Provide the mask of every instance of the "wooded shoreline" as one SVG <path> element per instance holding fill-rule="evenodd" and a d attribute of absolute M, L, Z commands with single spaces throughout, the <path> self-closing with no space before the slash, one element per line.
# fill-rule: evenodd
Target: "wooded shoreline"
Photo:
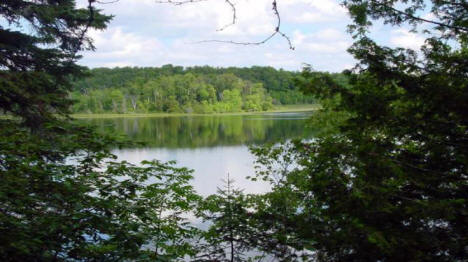
<path fill-rule="evenodd" d="M 71 116 L 76 119 L 99 118 L 127 118 L 150 117 L 167 117 L 190 116 L 217 116 L 240 115 L 252 115 L 270 113 L 278 113 L 297 112 L 301 112 L 314 111 L 319 109 L 321 105 L 315 104 L 307 104 L 305 105 L 290 105 L 278 106 L 270 110 L 264 111 L 242 112 L 211 113 L 201 114 L 203 113 L 167 113 L 163 112 L 147 113 L 136 113 L 118 114 L 114 113 L 94 114 L 72 114 Z"/>

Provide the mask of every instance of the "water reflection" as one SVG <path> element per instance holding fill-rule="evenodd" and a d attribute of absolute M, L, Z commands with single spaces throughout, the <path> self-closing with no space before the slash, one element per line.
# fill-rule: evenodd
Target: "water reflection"
<path fill-rule="evenodd" d="M 255 158 L 250 153 L 247 146 L 240 145 L 238 146 L 225 146 L 206 148 L 180 149 L 152 148 L 129 149 L 117 150 L 114 153 L 122 160 L 126 160 L 133 163 L 137 163 L 144 159 L 158 159 L 163 161 L 176 160 L 178 166 L 184 166 L 194 170 L 192 184 L 197 192 L 204 196 L 216 193 L 217 187 L 222 186 L 222 179 L 226 179 L 228 172 L 231 178 L 235 180 L 235 184 L 249 193 L 261 193 L 266 191 L 270 188 L 266 183 L 252 182 L 246 179 L 246 176 L 254 174 L 253 162 Z"/>
<path fill-rule="evenodd" d="M 129 136 L 132 140 L 144 142 L 148 147 L 155 148 L 188 148 L 211 147 L 234 145 L 240 145 L 263 144 L 269 142 L 276 142 L 283 139 L 289 139 L 297 137 L 309 137 L 313 132 L 312 128 L 307 126 L 307 119 L 310 113 L 300 113 L 285 113 L 250 115 L 224 116 L 205 116 L 171 117 L 147 118 L 124 118 L 102 119 L 91 119 L 87 121 L 96 126 L 101 130 L 107 132 L 120 132 Z"/>
<path fill-rule="evenodd" d="M 267 191 L 269 186 L 264 183 L 248 181 L 245 177 L 254 174 L 254 158 L 249 151 L 248 146 L 254 144 L 260 145 L 265 143 L 301 137 L 312 137 L 314 129 L 306 124 L 310 113 L 279 113 L 275 114 L 243 115 L 231 116 L 204 116 L 182 117 L 97 119 L 85 120 L 106 132 L 117 132 L 127 134 L 132 140 L 145 142 L 145 146 L 113 150 L 120 160 L 124 160 L 137 164 L 143 160 L 158 159 L 163 161 L 176 160 L 179 166 L 184 166 L 194 170 L 194 176 L 193 185 L 199 194 L 206 196 L 216 192 L 216 188 L 222 185 L 221 180 L 226 178 L 228 172 L 235 181 L 238 187 L 245 189 L 245 193 L 259 193 Z"/>

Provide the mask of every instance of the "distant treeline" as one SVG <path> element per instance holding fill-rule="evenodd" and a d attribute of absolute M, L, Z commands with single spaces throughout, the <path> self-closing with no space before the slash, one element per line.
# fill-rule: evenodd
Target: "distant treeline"
<path fill-rule="evenodd" d="M 250 111 L 264 111 L 272 108 L 274 104 L 300 104 L 313 103 L 315 98 L 303 94 L 295 85 L 295 78 L 299 77 L 299 73 L 266 67 L 236 68 L 216 68 L 207 66 L 197 67 L 185 67 L 169 65 L 165 65 L 161 67 L 141 68 L 135 67 L 113 68 L 98 68 L 89 70 L 90 76 L 74 83 L 74 90 L 71 95 L 76 102 L 73 107 L 73 111 L 79 113 L 137 113 L 160 112 L 211 113 Z M 339 74 L 332 75 L 338 79 L 344 79 L 343 75 Z"/>

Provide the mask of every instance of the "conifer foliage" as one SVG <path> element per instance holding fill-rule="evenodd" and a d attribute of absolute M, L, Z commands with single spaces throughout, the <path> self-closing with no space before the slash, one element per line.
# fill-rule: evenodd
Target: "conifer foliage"
<path fill-rule="evenodd" d="M 78 50 L 93 49 L 91 41 L 87 36 L 88 29 L 105 29 L 111 17 L 101 14 L 94 6 L 95 0 L 89 0 L 87 8 L 77 8 L 74 0 L 8 0 L 0 2 L 0 15 L 2 19 L 0 30 L 0 109 L 10 117 L 0 119 L 0 261 L 112 261 L 133 260 L 173 261 L 193 252 L 188 240 L 193 236 L 193 230 L 181 215 L 191 209 L 198 198 L 188 184 L 192 171 L 156 161 L 148 161 L 136 166 L 129 163 L 116 161 L 114 156 L 108 151 L 110 145 L 119 146 L 119 142 L 107 136 L 98 134 L 90 128 L 77 125 L 69 120 L 68 114 L 71 103 L 67 96 L 71 90 L 71 80 L 82 75 L 83 69 L 75 64 Z"/>
<path fill-rule="evenodd" d="M 334 128 L 311 141 L 298 142 L 289 149 L 298 165 L 272 194 L 281 194 L 292 203 L 292 211 L 281 216 L 290 229 L 289 234 L 304 241 L 292 245 L 299 249 L 305 247 L 315 252 L 315 258 L 324 261 L 465 261 L 468 257 L 468 215 L 467 211 L 468 185 L 468 115 L 465 108 L 468 103 L 468 7 L 465 1 L 371 1 L 352 0 L 344 2 L 354 20 L 349 29 L 356 41 L 349 50 L 359 62 L 355 70 L 348 72 L 350 79 L 349 86 L 343 86 L 329 78 L 306 69 L 300 83 L 305 91 L 323 99 L 324 108 L 316 119 L 324 121 L 335 116 Z M 378 21 L 391 25 L 411 27 L 427 38 L 420 50 L 384 47 L 370 38 L 368 32 L 373 22 Z M 258 151 L 259 156 L 274 159 L 276 147 Z M 267 199 L 269 204 L 268 214 L 275 203 Z M 431 20 L 424 17 L 429 10 Z M 275 168 L 267 161 L 266 166 Z"/>
<path fill-rule="evenodd" d="M 233 186 L 234 181 L 230 179 L 228 175 L 224 188 L 218 188 L 217 194 L 208 197 L 202 201 L 198 210 L 199 216 L 203 221 L 208 223 L 208 229 L 203 233 L 200 248 L 201 251 L 196 261 L 247 261 L 253 249 L 248 236 L 252 234 L 253 228 L 249 228 L 249 213 L 248 209 L 249 205 L 248 196 L 243 193 L 242 190 L 237 189 Z"/>

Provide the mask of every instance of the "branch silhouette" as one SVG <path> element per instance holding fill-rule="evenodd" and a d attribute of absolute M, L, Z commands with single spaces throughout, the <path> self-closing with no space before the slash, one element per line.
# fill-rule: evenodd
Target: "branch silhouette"
<path fill-rule="evenodd" d="M 272 0 L 272 11 L 275 17 L 277 22 L 273 32 L 265 38 L 263 40 L 255 42 L 226 40 L 221 40 L 215 39 L 198 41 L 193 43 L 224 43 L 240 45 L 260 45 L 264 44 L 273 38 L 278 35 L 284 38 L 287 42 L 290 49 L 293 50 L 295 49 L 290 38 L 283 32 L 281 30 L 281 17 L 278 8 L 277 0 Z M 165 4 L 170 4 L 178 6 L 181 5 L 201 2 L 210 1 L 208 0 L 156 0 L 156 3 Z M 226 4 L 228 4 L 232 10 L 232 22 L 224 26 L 216 31 L 222 31 L 227 28 L 236 24 L 237 20 L 237 10 L 232 0 L 225 0 Z"/>

